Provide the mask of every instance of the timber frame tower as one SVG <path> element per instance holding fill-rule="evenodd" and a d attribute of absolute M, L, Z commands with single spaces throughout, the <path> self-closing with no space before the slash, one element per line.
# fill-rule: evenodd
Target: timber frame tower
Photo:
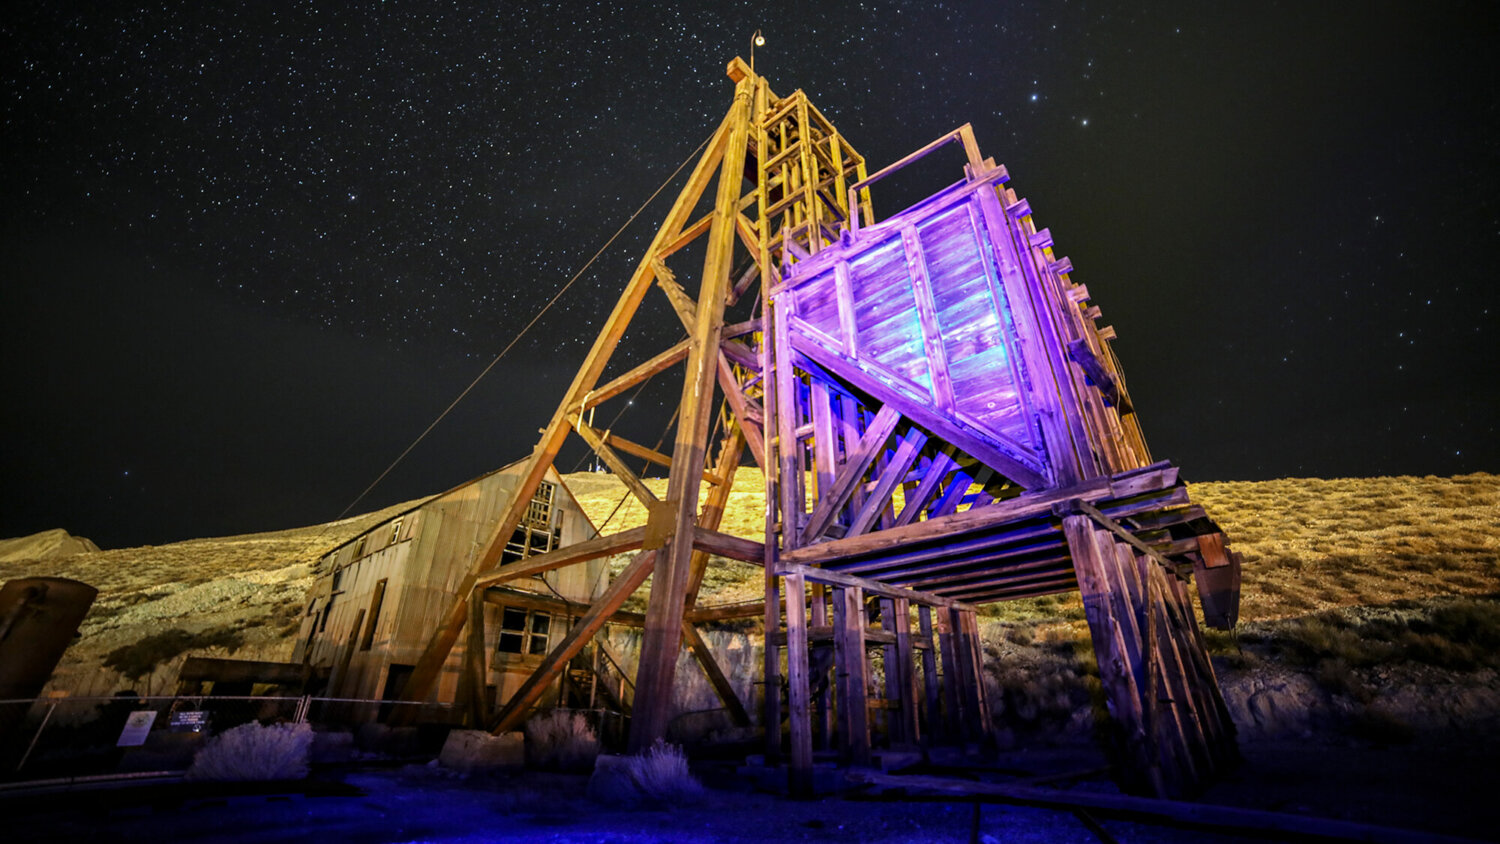
<path fill-rule="evenodd" d="M 1232 621 L 1239 560 L 1166 463 L 1151 463 L 1119 366 L 1087 295 L 1006 183 L 1006 169 L 982 157 L 967 125 L 872 176 L 864 160 L 800 90 L 780 97 L 738 57 L 728 65 L 734 98 L 521 470 L 518 487 L 416 665 L 402 697 L 423 700 L 467 626 L 463 680 L 471 721 L 498 732 L 517 728 L 561 672 L 647 579 L 651 580 L 628 745 L 641 751 L 667 734 L 678 653 L 687 644 L 737 723 L 751 720 L 696 628 L 726 611 L 697 604 L 712 554 L 765 566 L 766 645 L 764 710 L 768 757 L 786 759 L 794 790 L 808 790 L 815 743 L 853 762 L 868 762 L 874 735 L 893 747 L 924 747 L 936 738 L 981 747 L 991 731 L 975 604 L 1081 589 L 1120 749 L 1134 789 L 1163 795 L 1188 793 L 1233 757 L 1233 729 L 1205 654 L 1185 582 L 1196 571 L 1206 611 Z M 512 697 L 491 712 L 484 701 L 483 590 L 508 581 L 630 550 L 636 555 Z M 571 434 L 576 434 L 648 509 L 649 523 L 501 566 L 501 555 L 540 481 Z M 682 374 L 670 455 L 593 427 L 593 410 L 670 371 Z M 964 152 L 963 179 L 887 220 L 875 221 L 870 186 L 884 176 L 951 144 Z M 611 365 L 618 345 L 653 287 L 662 292 L 687 336 L 643 362 Z M 718 529 L 746 451 L 764 471 L 767 505 L 764 543 L 731 536 Z M 626 455 L 669 467 L 668 491 L 660 498 L 626 465 Z M 884 651 L 885 690 L 870 698 L 869 652 Z M 696 294 L 677 279 L 690 276 L 701 254 Z"/>

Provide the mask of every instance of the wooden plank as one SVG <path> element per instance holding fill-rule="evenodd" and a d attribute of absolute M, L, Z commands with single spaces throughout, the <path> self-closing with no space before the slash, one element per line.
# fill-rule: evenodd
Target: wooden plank
<path fill-rule="evenodd" d="M 716 530 L 721 524 L 733 487 L 746 442 L 743 429 L 737 420 L 730 418 L 725 420 L 726 428 L 713 472 L 718 481 L 709 493 L 700 513 L 698 527 L 709 530 Z M 693 556 L 685 605 L 690 609 L 696 606 L 710 556 L 707 551 L 696 549 Z M 752 562 L 763 564 L 764 549 L 762 545 L 762 557 Z"/>
<path fill-rule="evenodd" d="M 901 235 L 911 279 L 923 344 L 934 396 L 939 409 L 949 414 L 956 412 L 956 400 L 950 375 L 948 354 L 937 314 L 932 284 L 926 261 L 915 226 L 903 227 Z"/>
<path fill-rule="evenodd" d="M 832 644 L 814 645 L 810 655 L 810 685 L 815 694 L 813 701 L 814 711 L 813 727 L 815 744 L 822 749 L 830 747 L 834 732 L 832 688 L 828 675 L 833 666 Z M 813 629 L 832 626 L 828 604 L 829 594 L 828 585 L 821 583 L 811 583 L 811 608 L 809 623 Z"/>
<path fill-rule="evenodd" d="M 781 633 L 781 619 L 782 615 L 780 583 L 781 579 L 775 570 L 774 559 L 775 543 L 767 542 L 767 564 L 764 570 L 764 629 L 765 643 L 763 650 L 763 721 L 765 745 L 764 750 L 768 761 L 780 760 L 782 756 L 781 745 L 781 686 L 780 649 L 775 642 L 776 636 Z"/>
<path fill-rule="evenodd" d="M 346 693 L 348 685 L 347 677 L 352 658 L 357 646 L 358 640 L 365 618 L 366 611 L 362 608 L 357 612 L 354 624 L 350 629 L 345 642 L 339 653 L 335 671 L 331 672 L 328 688 L 334 695 L 342 696 Z"/>
<path fill-rule="evenodd" d="M 900 420 L 901 416 L 894 406 L 889 404 L 882 407 L 855 447 L 840 467 L 829 495 L 819 499 L 802 534 L 801 545 L 808 545 L 824 534 L 849 498 L 855 487 L 860 484 L 869 467 Z"/>
<path fill-rule="evenodd" d="M 794 797 L 812 796 L 812 728 L 810 699 L 809 646 L 807 634 L 805 581 L 801 575 L 792 574 L 785 577 L 789 723 L 790 733 L 789 790 Z"/>
<path fill-rule="evenodd" d="M 831 495 L 835 475 L 838 450 L 837 435 L 837 417 L 828 382 L 815 376 L 810 383 L 809 409 L 814 425 L 813 443 L 814 465 L 817 492 L 820 497 Z"/>
<path fill-rule="evenodd" d="M 846 539 L 832 540 L 810 547 L 785 551 L 781 561 L 789 563 L 806 563 L 866 555 L 914 543 L 973 532 L 1015 520 L 1050 514 L 1053 504 L 1075 498 L 1111 497 L 1110 485 L 1108 479 L 1096 479 L 1070 488 L 1042 491 L 939 518 Z"/>
<path fill-rule="evenodd" d="M 514 730 L 522 724 L 532 708 L 571 660 L 594 636 L 629 597 L 641 586 L 654 570 L 659 551 L 640 552 L 614 580 L 601 596 L 567 633 L 498 712 L 491 725 L 491 732 L 497 735 Z M 637 707 L 641 701 L 637 690 Z"/>
<path fill-rule="evenodd" d="M 884 669 L 883 674 L 883 708 L 898 706 L 901 699 L 900 675 L 897 669 L 896 638 L 894 634 L 895 620 L 894 599 L 879 596 L 877 603 L 880 625 L 880 632 L 887 634 L 881 648 Z M 901 734 L 902 725 L 898 719 L 887 716 L 886 721 L 887 742 L 893 745 L 905 742 L 905 737 Z"/>
<path fill-rule="evenodd" d="M 706 677 L 724 705 L 731 718 L 737 726 L 744 727 L 751 725 L 749 716 L 732 685 L 694 624 L 684 619 L 683 626 L 684 638 L 703 670 Z"/>
<path fill-rule="evenodd" d="M 878 516 L 887 508 L 896 485 L 907 475 L 927 441 L 927 435 L 917 428 L 911 428 L 901 437 L 894 456 L 880 473 L 873 487 L 867 494 L 866 501 L 850 522 L 846 536 L 858 535 L 868 532 Z"/>
<path fill-rule="evenodd" d="M 865 623 L 863 590 L 855 586 L 834 589 L 836 663 L 845 680 L 840 688 L 839 708 L 847 725 L 847 747 L 851 764 L 868 765 L 871 761 L 871 747 L 868 714 L 868 678 L 865 647 Z"/>

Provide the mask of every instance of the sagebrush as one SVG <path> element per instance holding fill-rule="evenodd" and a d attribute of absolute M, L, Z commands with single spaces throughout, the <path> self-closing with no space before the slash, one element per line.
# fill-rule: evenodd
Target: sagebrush
<path fill-rule="evenodd" d="M 566 770 L 587 769 L 600 753 L 600 743 L 596 732 L 583 714 L 560 708 L 533 717 L 524 727 L 527 754 L 531 763 L 539 767 Z"/>
<path fill-rule="evenodd" d="M 265 726 L 252 722 L 228 730 L 209 740 L 196 756 L 186 775 L 186 779 L 218 781 L 254 781 L 302 779 L 308 775 L 313 732 L 309 724 L 282 723 Z"/>

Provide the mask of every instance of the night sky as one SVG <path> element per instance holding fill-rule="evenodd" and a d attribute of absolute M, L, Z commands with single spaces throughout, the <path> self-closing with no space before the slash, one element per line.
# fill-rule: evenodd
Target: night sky
<path fill-rule="evenodd" d="M 1497 19 L 1491 3 L 1082 3 L 638 4 L 245 3 L 225 11 L 183 2 L 145 8 L 52 2 L 13 6 L 0 22 L 0 294 L 5 328 L 0 335 L 0 537 L 63 526 L 108 548 L 296 526 L 333 519 L 433 420 L 718 124 L 733 94 L 723 68 L 763 28 L 756 66 L 781 94 L 802 87 L 876 169 L 967 121 L 985 153 L 1001 161 L 1104 312 L 1155 458 L 1173 460 L 1191 481 L 1500 471 L 1500 323 L 1492 297 L 1500 265 Z M 439 491 L 527 454 L 676 191 L 680 177 L 411 455 L 355 509 L 362 510 Z M 642 356 L 681 332 L 659 309 L 623 347 Z M 655 387 L 636 400 L 645 407 L 676 399 Z"/>

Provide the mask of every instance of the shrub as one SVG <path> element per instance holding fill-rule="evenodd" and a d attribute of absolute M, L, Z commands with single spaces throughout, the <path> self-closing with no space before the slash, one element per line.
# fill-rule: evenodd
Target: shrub
<path fill-rule="evenodd" d="M 678 803 L 698 798 L 703 794 L 703 786 L 690 771 L 685 754 L 680 747 L 658 741 L 645 753 L 632 757 L 627 767 L 637 787 L 649 799 L 663 803 Z"/>
<path fill-rule="evenodd" d="M 704 794 L 703 786 L 689 770 L 685 754 L 679 747 L 658 741 L 649 750 L 637 756 L 601 758 L 588 787 L 589 794 L 597 800 L 619 806 L 659 805 L 674 806 L 697 800 Z"/>
<path fill-rule="evenodd" d="M 593 764 L 600 751 L 600 744 L 596 733 L 583 714 L 564 709 L 554 709 L 532 718 L 525 726 L 528 755 L 532 763 L 541 767 L 569 770 L 585 769 Z"/>
<path fill-rule="evenodd" d="M 209 740 L 196 756 L 185 777 L 193 780 L 244 781 L 302 779 L 308 775 L 313 732 L 309 724 L 284 723 L 265 726 L 252 722 L 228 730 Z"/>

